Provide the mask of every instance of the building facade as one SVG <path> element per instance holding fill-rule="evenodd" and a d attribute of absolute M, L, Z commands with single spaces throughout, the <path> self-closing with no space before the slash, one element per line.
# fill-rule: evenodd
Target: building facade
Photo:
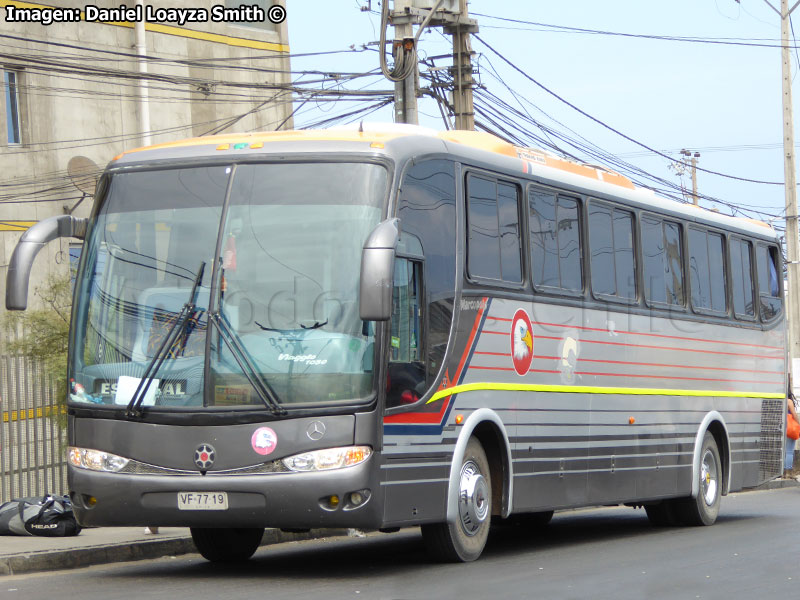
<path fill-rule="evenodd" d="M 6 267 L 21 233 L 34 222 L 56 215 L 89 216 L 93 176 L 114 156 L 136 147 L 195 136 L 291 128 L 291 97 L 285 0 L 174 0 L 168 3 L 111 1 L 92 4 L 78 0 L 55 0 L 45 5 L 5 0 L 0 7 L 0 66 L 3 96 L 0 106 L 0 294 L 5 295 Z M 67 274 L 71 258 L 78 257 L 81 245 L 62 240 L 47 246 L 36 260 L 30 286 L 29 305 L 36 306 L 35 288 L 51 273 Z M 160 20 L 134 24 L 139 16 Z"/>

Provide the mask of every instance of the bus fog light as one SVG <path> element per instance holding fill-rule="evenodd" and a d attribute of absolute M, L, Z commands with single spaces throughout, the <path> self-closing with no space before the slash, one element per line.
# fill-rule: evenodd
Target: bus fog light
<path fill-rule="evenodd" d="M 353 510 L 359 508 L 367 503 L 371 496 L 371 491 L 368 489 L 361 489 L 363 490 L 354 491 L 347 494 L 347 501 L 344 507 L 344 510 Z"/>
<path fill-rule="evenodd" d="M 319 503 L 322 508 L 329 511 L 333 511 L 337 509 L 341 502 L 340 497 L 335 494 L 326 497 L 320 498 Z"/>

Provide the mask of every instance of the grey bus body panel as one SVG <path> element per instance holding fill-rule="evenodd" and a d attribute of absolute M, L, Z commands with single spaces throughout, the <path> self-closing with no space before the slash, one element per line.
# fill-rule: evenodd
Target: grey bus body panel
<path fill-rule="evenodd" d="M 147 464 L 169 469 L 198 471 L 194 461 L 195 449 L 204 444 L 210 444 L 216 451 L 215 462 L 210 472 L 250 467 L 304 452 L 327 448 L 353 445 L 355 418 L 352 414 L 314 418 L 291 419 L 248 424 L 212 426 L 162 425 L 145 422 L 105 419 L 75 418 L 70 443 L 75 446 L 105 451 Z M 252 437 L 263 428 L 271 429 L 275 441 L 273 449 L 266 455 L 258 452 Z"/>
<path fill-rule="evenodd" d="M 374 427 L 357 427 L 355 415 L 340 415 L 225 426 L 176 426 L 103 419 L 70 418 L 70 445 L 107 451 L 139 462 L 136 473 L 102 473 L 69 466 L 69 486 L 74 498 L 76 513 L 82 524 L 102 526 L 151 524 L 185 526 L 207 526 L 212 518 L 215 526 L 256 527 L 377 527 L 381 525 L 379 470 L 380 455 L 374 454 L 361 465 L 322 472 L 295 472 L 272 470 L 273 463 L 281 470 L 280 459 L 296 454 L 320 449 L 353 445 L 355 436 L 361 444 L 374 445 Z M 178 492 L 227 492 L 230 506 L 226 511 L 187 511 L 176 508 Z M 195 464 L 196 450 L 203 445 L 214 448 L 214 463 L 204 475 Z M 267 456 L 258 452 L 254 437 L 263 427 L 272 430 L 275 446 Z M 369 489 L 372 498 L 361 507 L 351 510 L 344 509 L 347 493 Z M 321 499 L 333 494 L 343 499 L 342 508 L 334 510 L 321 506 Z M 97 498 L 93 507 L 84 500 L 88 497 Z"/>
<path fill-rule="evenodd" d="M 437 456 L 456 460 L 463 427 L 455 424 L 454 417 L 460 413 L 468 424 L 486 407 L 499 417 L 508 436 L 513 460 L 513 513 L 607 503 L 638 502 L 696 494 L 697 443 L 712 422 L 719 422 L 725 435 L 720 455 L 729 455 L 723 488 L 726 492 L 754 486 L 777 475 L 766 469 L 761 458 L 767 443 L 764 416 L 784 385 L 783 328 L 766 330 L 693 322 L 494 298 L 482 319 L 469 320 L 462 313 L 461 335 L 480 321 L 473 346 L 458 349 L 466 358 L 463 377 L 452 385 L 464 390 L 435 402 L 449 402 L 438 428 L 421 422 L 387 426 L 384 438 L 387 463 L 402 464 L 404 456 L 414 456 L 417 462 Z M 534 351 L 530 371 L 522 377 L 514 372 L 510 353 L 512 317 L 520 307 L 530 315 L 534 334 Z M 410 466 L 403 474 L 396 467 L 393 480 L 417 481 L 419 474 Z M 461 306 L 480 306 L 486 300 L 464 294 Z M 399 490 L 386 490 L 388 507 Z M 446 478 L 452 473 L 452 463 L 439 472 Z M 451 375 L 459 356 L 449 362 Z"/>

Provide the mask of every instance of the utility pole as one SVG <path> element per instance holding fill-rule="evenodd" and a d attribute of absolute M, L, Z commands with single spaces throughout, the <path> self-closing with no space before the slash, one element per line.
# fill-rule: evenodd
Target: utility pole
<path fill-rule="evenodd" d="M 445 28 L 445 33 L 451 34 L 453 38 L 453 67 L 452 76 L 454 84 L 453 99 L 455 118 L 455 130 L 475 130 L 473 95 L 473 87 L 470 34 L 477 33 L 478 28 L 475 22 L 468 19 L 467 0 L 460 0 L 460 20 L 455 24 Z"/>
<path fill-rule="evenodd" d="M 774 7 L 769 0 L 763 1 L 779 15 L 781 22 L 782 78 L 783 139 L 784 149 L 785 204 L 786 222 L 785 236 L 787 259 L 786 269 L 787 273 L 787 287 L 786 291 L 788 298 L 786 310 L 789 335 L 789 343 L 790 373 L 794 374 L 794 359 L 800 358 L 800 271 L 800 254 L 799 250 L 800 238 L 798 227 L 797 182 L 795 160 L 793 114 L 791 83 L 792 83 L 791 70 L 790 27 L 790 15 L 800 4 L 797 0 L 790 9 L 788 5 L 789 0 L 781 0 L 780 10 Z"/>
<path fill-rule="evenodd" d="M 394 9 L 391 16 L 391 21 L 394 27 L 395 37 L 393 44 L 396 58 L 402 51 L 407 56 L 413 56 L 414 64 L 413 72 L 406 77 L 395 82 L 395 121 L 401 123 L 418 124 L 417 92 L 419 73 L 414 45 L 413 25 L 414 17 L 411 12 L 412 0 L 394 0 Z"/>
<path fill-rule="evenodd" d="M 792 101 L 791 52 L 789 47 L 790 31 L 790 15 L 800 2 L 796 2 L 792 8 L 788 9 L 788 0 L 781 0 L 782 85 L 783 109 L 784 154 L 786 222 L 785 234 L 788 263 L 787 268 L 788 291 L 789 356 L 792 361 L 789 371 L 793 373 L 794 359 L 800 358 L 800 275 L 799 271 L 800 263 L 798 222 L 797 188 L 794 143 L 793 110 Z"/>
<path fill-rule="evenodd" d="M 795 160 L 792 91 L 790 36 L 790 16 L 800 3 L 799 0 L 789 9 L 787 0 L 782 0 L 780 14 L 781 22 L 783 126 L 786 223 L 785 235 L 787 256 L 788 303 L 787 310 L 787 318 L 789 329 L 789 342 L 790 372 L 793 372 L 794 359 L 800 358 L 800 271 L 800 254 L 799 250 L 800 237 L 798 230 L 797 183 Z"/>
<path fill-rule="evenodd" d="M 146 54 L 147 54 L 145 22 L 141 21 L 134 24 L 135 38 L 135 51 L 138 56 L 138 65 L 140 76 L 139 84 L 137 88 L 139 99 L 139 127 L 141 132 L 142 146 L 149 146 L 151 143 L 151 128 L 149 106 L 149 86 L 147 78 L 148 68 Z M 143 0 L 136 0 L 136 4 L 141 7 L 139 10 L 144 11 Z"/>
<path fill-rule="evenodd" d="M 469 35 L 478 31 L 477 21 L 467 17 L 467 0 L 394 0 L 393 10 L 389 11 L 388 0 L 383 0 L 381 26 L 381 70 L 386 77 L 395 82 L 395 122 L 418 124 L 417 102 L 419 81 L 416 46 L 422 32 L 428 27 L 443 27 L 445 32 L 453 36 L 453 65 L 451 73 L 454 82 L 453 101 L 457 129 L 474 130 L 473 86 L 471 57 L 472 53 Z M 385 57 L 386 29 L 389 22 L 395 27 L 395 34 L 392 46 L 395 63 L 393 69 L 388 68 Z M 415 36 L 413 30 L 413 24 L 420 24 Z"/>
<path fill-rule="evenodd" d="M 693 203 L 696 207 L 698 204 L 697 175 L 697 160 L 700 156 L 700 153 L 696 152 L 693 153 L 686 149 L 682 149 L 681 154 L 690 159 L 692 184 L 692 197 Z"/>

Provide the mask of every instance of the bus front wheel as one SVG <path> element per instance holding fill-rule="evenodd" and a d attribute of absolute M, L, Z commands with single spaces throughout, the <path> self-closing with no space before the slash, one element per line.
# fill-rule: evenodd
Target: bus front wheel
<path fill-rule="evenodd" d="M 232 563 L 246 561 L 251 557 L 259 546 L 264 533 L 264 528 L 190 528 L 191 535 L 198 552 L 206 559 L 212 562 Z"/>
<path fill-rule="evenodd" d="M 491 520 L 492 496 L 491 478 L 488 460 L 481 444 L 474 436 L 468 441 L 459 475 L 458 504 L 457 520 L 453 523 L 424 524 L 421 529 L 428 550 L 435 558 L 449 562 L 467 562 L 476 560 L 481 554 L 487 541 Z"/>

